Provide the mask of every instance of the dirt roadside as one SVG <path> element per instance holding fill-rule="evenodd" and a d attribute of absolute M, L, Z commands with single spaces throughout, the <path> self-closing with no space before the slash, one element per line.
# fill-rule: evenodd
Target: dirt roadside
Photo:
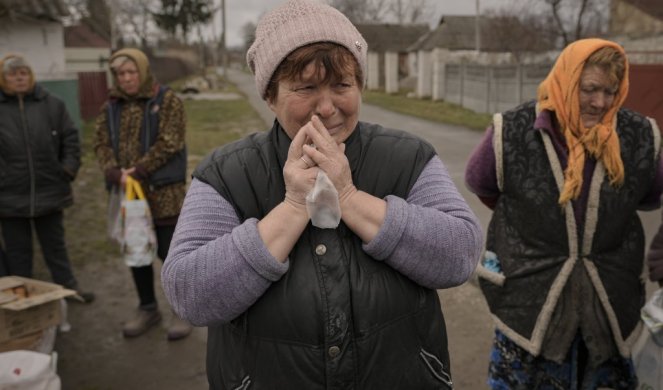
<path fill-rule="evenodd" d="M 158 288 L 158 299 L 164 319 L 161 324 L 138 338 L 126 339 L 121 334 L 121 324 L 132 312 L 137 304 L 130 273 L 119 258 L 105 263 L 92 263 L 78 270 L 79 278 L 86 280 L 97 295 L 97 300 L 89 305 L 69 303 L 68 319 L 72 326 L 71 332 L 58 334 L 55 347 L 58 354 L 58 373 L 62 381 L 62 390 L 98 390 L 137 389 L 146 390 L 207 389 L 205 364 L 206 328 L 195 328 L 193 333 L 186 339 L 172 342 L 166 341 L 166 329 L 171 315 L 160 288 Z M 161 270 L 158 265 L 154 271 Z"/>

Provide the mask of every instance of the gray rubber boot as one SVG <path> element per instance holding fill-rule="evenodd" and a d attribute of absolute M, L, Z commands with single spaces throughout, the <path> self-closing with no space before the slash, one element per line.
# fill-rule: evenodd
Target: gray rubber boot
<path fill-rule="evenodd" d="M 126 322 L 123 326 L 123 335 L 126 337 L 135 337 L 144 333 L 152 327 L 160 322 L 162 317 L 160 313 L 157 309 L 153 310 L 144 310 L 138 309 L 134 318 Z"/>
<path fill-rule="evenodd" d="M 172 316 L 171 323 L 167 331 L 167 339 L 170 341 L 178 340 L 187 337 L 192 331 L 192 325 L 185 321 L 179 318 L 175 312 L 172 312 Z"/>

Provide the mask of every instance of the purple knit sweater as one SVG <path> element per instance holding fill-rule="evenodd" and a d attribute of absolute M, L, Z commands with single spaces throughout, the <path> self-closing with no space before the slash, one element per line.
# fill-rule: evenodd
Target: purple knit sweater
<path fill-rule="evenodd" d="M 249 219 L 241 224 L 231 204 L 209 185 L 194 179 L 186 196 L 166 262 L 162 269 L 162 281 L 165 293 L 175 312 L 196 326 L 206 326 L 230 321 L 245 311 L 258 300 L 271 284 L 288 271 L 289 262 L 281 263 L 271 256 L 258 233 L 256 219 Z M 406 200 L 393 196 L 386 196 L 387 208 L 385 221 L 377 235 L 372 241 L 363 245 L 363 250 L 378 261 L 383 261 L 420 285 L 431 288 L 447 288 L 463 284 L 474 271 L 482 249 L 483 237 L 479 222 L 456 188 L 441 160 L 436 156 L 426 165 Z"/>

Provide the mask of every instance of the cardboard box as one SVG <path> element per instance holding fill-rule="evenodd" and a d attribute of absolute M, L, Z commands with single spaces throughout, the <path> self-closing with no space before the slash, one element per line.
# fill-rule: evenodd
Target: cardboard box
<path fill-rule="evenodd" d="M 54 347 L 57 330 L 57 326 L 51 326 L 43 330 L 23 336 L 8 340 L 0 343 L 0 353 L 17 350 L 29 350 L 44 353 L 51 353 Z"/>
<path fill-rule="evenodd" d="M 60 298 L 76 295 L 76 291 L 66 289 L 59 285 L 42 281 L 14 276 L 0 277 L 0 292 L 4 292 L 0 297 L 0 343 L 19 338 L 41 331 L 51 326 L 59 324 L 61 317 L 61 307 Z M 26 292 L 27 297 L 21 297 Z"/>

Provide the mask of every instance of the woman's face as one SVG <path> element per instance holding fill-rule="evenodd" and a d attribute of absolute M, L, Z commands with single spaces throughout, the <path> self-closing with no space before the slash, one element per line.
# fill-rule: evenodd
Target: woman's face
<path fill-rule="evenodd" d="M 128 60 L 113 70 L 116 78 L 118 87 L 125 93 L 130 96 L 136 95 L 139 91 L 140 87 L 140 76 L 136 64 L 132 60 Z"/>
<path fill-rule="evenodd" d="M 4 74 L 5 82 L 9 91 L 18 94 L 25 94 L 30 91 L 31 87 L 30 82 L 30 72 L 28 68 L 20 67 L 9 71 Z"/>
<path fill-rule="evenodd" d="M 354 130 L 357 124 L 361 101 L 361 91 L 355 79 L 354 73 L 349 73 L 340 80 L 330 85 L 323 84 L 324 69 L 318 72 L 315 65 L 311 62 L 303 71 L 300 80 L 283 80 L 279 82 L 277 96 L 267 104 L 275 114 L 279 122 L 291 139 L 296 135 L 300 128 L 310 121 L 313 115 L 317 115 L 337 143 L 343 143 Z"/>
<path fill-rule="evenodd" d="M 606 71 L 597 66 L 587 66 L 582 72 L 579 83 L 579 93 L 580 115 L 582 123 L 585 128 L 590 128 L 599 123 L 612 105 L 618 90 L 618 85 L 614 85 L 611 81 Z"/>

